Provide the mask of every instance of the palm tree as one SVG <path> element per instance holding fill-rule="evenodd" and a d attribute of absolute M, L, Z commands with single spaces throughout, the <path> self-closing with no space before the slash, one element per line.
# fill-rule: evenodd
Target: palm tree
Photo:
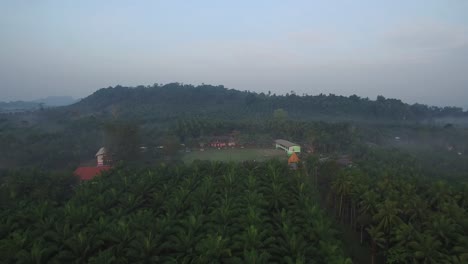
<path fill-rule="evenodd" d="M 68 239 L 64 241 L 64 248 L 60 252 L 56 258 L 61 262 L 86 262 L 89 257 L 93 255 L 96 250 L 102 245 L 103 245 L 103 241 L 97 239 L 96 235 L 88 234 L 87 232 L 83 232 L 79 232 L 74 234 Z"/>
<path fill-rule="evenodd" d="M 170 247 L 178 253 L 183 256 L 193 257 L 195 253 L 195 246 L 201 239 L 201 230 L 203 223 L 203 215 L 196 215 L 190 214 L 187 218 L 180 220 L 177 226 L 175 227 L 174 234 L 169 237 Z"/>
<path fill-rule="evenodd" d="M 443 259 L 443 255 L 440 251 L 442 246 L 442 243 L 429 234 L 425 233 L 417 235 L 416 241 L 414 241 L 407 244 L 413 251 L 413 258 L 415 262 L 420 261 L 423 263 L 441 263 Z"/>
<path fill-rule="evenodd" d="M 401 224 L 396 227 L 394 234 L 394 238 L 392 241 L 399 245 L 406 248 L 408 243 L 413 241 L 416 237 L 417 233 L 416 229 L 410 224 L 401 223 Z"/>
<path fill-rule="evenodd" d="M 231 250 L 229 246 L 230 241 L 226 238 L 224 238 L 217 234 L 209 234 L 196 245 L 197 253 L 196 263 L 218 263 L 223 262 L 223 258 L 229 257 L 232 255 Z"/>
<path fill-rule="evenodd" d="M 122 219 L 120 220 L 109 223 L 107 232 L 100 236 L 102 240 L 102 244 L 106 244 L 106 248 L 110 248 L 113 250 L 115 258 L 119 261 L 126 258 L 125 250 L 126 250 L 132 241 L 135 237 L 135 233 L 133 231 L 130 227 L 129 222 Z"/>
<path fill-rule="evenodd" d="M 339 196 L 340 198 L 338 214 L 337 214 L 341 219 L 342 213 L 343 200 L 350 194 L 351 190 L 351 183 L 347 175 L 343 173 L 342 173 L 338 175 L 338 176 L 332 183 L 331 187 L 335 194 Z"/>
<path fill-rule="evenodd" d="M 253 249 L 258 250 L 266 250 L 274 242 L 274 238 L 271 235 L 271 229 L 267 226 L 262 226 L 257 228 L 256 226 L 250 225 L 247 229 L 243 230 L 239 235 L 234 236 L 235 242 L 232 248 L 240 248 L 244 251 Z"/>
<path fill-rule="evenodd" d="M 377 203 L 378 203 L 378 196 L 374 191 L 370 190 L 365 192 L 360 196 L 359 209 L 359 214 L 358 219 L 357 219 L 360 224 L 360 234 L 361 245 L 363 241 L 363 234 L 364 228 L 372 223 L 372 216 L 375 215 Z"/>
<path fill-rule="evenodd" d="M 443 181 L 436 181 L 438 182 L 432 184 L 430 188 L 430 193 L 432 194 L 430 198 L 430 205 L 434 208 L 438 210 L 440 210 L 441 205 L 445 202 L 450 201 L 452 196 L 451 192 L 451 188 Z"/>
<path fill-rule="evenodd" d="M 371 239 L 372 243 L 372 248 L 371 263 L 374 264 L 375 262 L 375 257 L 377 252 L 377 248 L 383 248 L 386 242 L 386 241 L 384 237 L 384 233 L 380 231 L 378 227 L 372 226 L 366 229 Z"/>
<path fill-rule="evenodd" d="M 279 230 L 279 235 L 276 240 L 274 245 L 272 246 L 273 250 L 276 254 L 272 254 L 278 259 L 283 259 L 283 261 L 299 260 L 303 259 L 306 253 L 311 245 L 306 243 L 303 235 L 298 232 L 297 228 L 292 222 L 291 213 L 286 211 L 284 208 L 278 216 L 277 220 L 276 225 Z"/>
<path fill-rule="evenodd" d="M 467 263 L 468 261 L 468 239 L 466 235 L 461 235 L 461 234 L 457 236 L 455 242 L 456 246 L 453 247 L 451 251 L 452 255 L 457 255 L 457 258 L 464 263 Z"/>
<path fill-rule="evenodd" d="M 406 263 L 412 263 L 413 261 L 411 254 L 411 250 L 410 249 L 403 246 L 397 244 L 397 245 L 392 246 L 388 251 L 387 250 L 385 263 L 391 264 Z"/>
<path fill-rule="evenodd" d="M 11 234 L 20 229 L 22 226 L 17 219 L 16 215 L 12 214 L 13 213 L 8 211 L 10 210 L 4 210 L 4 214 L 0 215 L 2 216 L 0 223 L 0 237 L 5 237 L 9 234 Z"/>
<path fill-rule="evenodd" d="M 416 238 L 417 232 L 415 228 L 410 224 L 402 223 L 396 227 L 394 232 L 394 236 L 391 240 L 394 244 L 387 250 L 386 259 L 386 263 L 406 263 L 411 262 L 412 258 L 411 257 L 412 252 L 408 245 L 411 242 Z"/>
<path fill-rule="evenodd" d="M 455 237 L 460 230 L 459 225 L 454 222 L 453 219 L 449 218 L 445 215 L 435 213 L 425 225 L 428 227 L 428 233 L 434 236 L 443 241 L 445 247 L 447 247 L 452 240 L 453 242 Z"/>
<path fill-rule="evenodd" d="M 133 262 L 144 263 L 154 263 L 161 261 L 159 256 L 164 247 L 166 246 L 167 242 L 163 240 L 163 237 L 150 231 L 148 233 L 139 231 L 136 235 L 135 239 L 130 242 L 129 246 L 126 250 L 127 255 L 129 259 Z"/>
<path fill-rule="evenodd" d="M 273 182 L 266 188 L 269 188 L 267 192 L 267 198 L 270 203 L 270 209 L 274 209 L 274 210 L 278 211 L 285 205 L 285 201 L 287 198 L 287 194 L 285 186 L 280 182 Z"/>
<path fill-rule="evenodd" d="M 255 226 L 261 226 L 266 223 L 264 223 L 264 217 L 262 214 L 263 212 L 264 211 L 259 208 L 255 206 L 248 206 L 247 209 L 247 211 L 245 215 L 241 221 L 242 221 L 248 226 L 252 225 Z"/>
<path fill-rule="evenodd" d="M 214 188 L 213 178 L 205 176 L 202 181 L 195 194 L 192 199 L 195 204 L 199 204 L 203 206 L 203 212 L 205 213 L 211 205 L 216 199 L 215 195 Z"/>
<path fill-rule="evenodd" d="M 374 215 L 376 211 L 376 208 L 380 198 L 377 194 L 377 193 L 372 190 L 368 191 L 366 191 L 360 198 L 361 200 L 359 204 L 361 214 L 365 214 Z"/>
<path fill-rule="evenodd" d="M 332 227 L 332 222 L 328 219 L 322 214 L 321 214 L 314 217 L 316 218 L 311 219 L 312 223 L 312 228 L 313 232 L 318 239 L 318 240 L 329 241 L 333 241 L 336 233 Z"/>
<path fill-rule="evenodd" d="M 468 209 L 468 183 L 463 183 L 459 194 L 460 203 L 460 207 L 467 209 Z"/>
<path fill-rule="evenodd" d="M 428 206 L 426 202 L 418 194 L 417 196 L 416 192 L 409 194 L 403 193 L 401 197 L 397 200 L 401 201 L 402 217 L 402 221 L 409 223 L 414 223 L 418 222 L 427 215 L 426 212 Z"/>
<path fill-rule="evenodd" d="M 27 236 L 30 235 L 26 232 L 22 232 L 16 231 L 10 234 L 9 234 L 7 238 L 0 240 L 0 257 L 2 257 L 3 261 L 10 263 L 14 263 L 17 261 L 16 254 L 21 252 L 28 253 L 28 246 L 30 238 Z"/>
<path fill-rule="evenodd" d="M 29 251 L 23 250 L 19 251 L 16 255 L 17 260 L 17 263 L 47 263 L 56 252 L 58 252 L 58 248 L 55 245 L 47 244 L 40 240 L 39 240 L 34 243 Z"/>
<path fill-rule="evenodd" d="M 332 242 L 334 241 L 320 241 L 319 244 L 319 254 L 318 256 L 314 256 L 314 260 L 315 259 L 321 260 L 320 263 L 324 263 L 345 264 L 352 264 L 352 263 L 351 259 L 343 257 L 342 255 L 341 248 L 337 245 L 339 244 Z"/>
<path fill-rule="evenodd" d="M 88 263 L 93 264 L 109 264 L 116 263 L 117 260 L 112 250 L 104 250 L 106 251 L 101 251 L 99 252 L 95 255 L 89 258 Z"/>
<path fill-rule="evenodd" d="M 99 215 L 94 209 L 93 207 L 85 205 L 79 206 L 77 206 L 71 203 L 69 203 L 64 206 L 65 221 L 77 227 L 86 225 L 87 224 L 95 217 Z"/>
<path fill-rule="evenodd" d="M 396 225 L 402 223 L 402 221 L 398 215 L 401 213 L 401 210 L 397 207 L 397 203 L 393 201 L 387 200 L 385 200 L 384 203 L 377 205 L 377 212 L 373 217 L 378 223 L 379 221 L 378 228 L 382 230 L 387 234 L 389 234 L 390 230 Z"/>
<path fill-rule="evenodd" d="M 245 249 L 243 252 L 243 257 L 241 262 L 239 263 L 259 264 L 262 263 L 268 263 L 271 257 L 271 255 L 265 251 L 259 251 L 255 249 L 248 249 L 250 250 Z"/>
<path fill-rule="evenodd" d="M 359 223 L 360 227 L 360 241 L 361 245 L 363 243 L 364 235 L 364 228 L 369 225 L 372 224 L 372 216 L 366 213 L 359 215 L 357 219 L 357 223 Z"/>
<path fill-rule="evenodd" d="M 142 193 L 130 193 L 127 195 L 122 197 L 121 201 L 120 199 L 121 205 L 125 209 L 126 214 L 131 213 L 139 208 L 143 205 L 145 201 Z"/>

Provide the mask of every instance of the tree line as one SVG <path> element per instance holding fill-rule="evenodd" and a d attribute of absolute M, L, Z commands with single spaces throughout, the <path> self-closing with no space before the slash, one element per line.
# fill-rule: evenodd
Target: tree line
<path fill-rule="evenodd" d="M 197 86 L 175 83 L 162 85 L 156 84 L 149 86 L 125 87 L 121 86 L 111 87 L 101 89 L 74 105 L 63 109 L 67 111 L 79 111 L 83 113 L 99 113 L 103 115 L 112 115 L 119 114 L 121 117 L 142 120 L 156 119 L 160 122 L 183 116 L 202 116 L 212 118 L 238 119 L 242 120 L 269 117 L 276 109 L 285 109 L 293 119 L 314 120 L 326 118 L 336 120 L 369 120 L 377 122 L 384 120 L 401 122 L 425 120 L 443 117 L 466 117 L 468 113 L 459 107 L 440 107 L 417 104 L 409 105 L 397 99 L 390 99 L 380 96 L 373 100 L 353 95 L 348 97 L 331 94 L 307 95 L 298 95 L 293 92 L 282 95 L 259 93 L 229 89 L 222 86 L 201 85 Z"/>

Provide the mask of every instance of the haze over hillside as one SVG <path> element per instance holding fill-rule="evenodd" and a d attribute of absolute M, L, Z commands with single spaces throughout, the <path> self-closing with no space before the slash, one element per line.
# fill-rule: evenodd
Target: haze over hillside
<path fill-rule="evenodd" d="M 70 105 L 78 101 L 70 96 L 49 96 L 47 97 L 30 101 L 20 101 L 0 102 L 0 112 L 13 112 L 32 111 L 37 110 L 43 108 L 54 107 L 65 106 Z"/>
<path fill-rule="evenodd" d="M 78 101 L 78 100 L 70 96 L 49 96 L 44 98 L 33 100 L 32 102 L 42 103 L 47 106 L 64 106 L 72 104 Z"/>
<path fill-rule="evenodd" d="M 203 85 L 197 86 L 172 83 L 163 85 L 128 87 L 118 86 L 101 89 L 68 108 L 84 113 L 95 113 L 111 115 L 119 114 L 120 117 L 132 118 L 144 120 L 149 116 L 153 118 L 155 114 L 161 118 L 173 118 L 190 113 L 205 117 L 220 118 L 226 115 L 236 119 L 242 119 L 270 117 L 276 109 L 285 109 L 291 118 L 304 119 L 342 120 L 346 119 L 378 121 L 380 119 L 406 121 L 448 117 L 464 117 L 468 115 L 462 108 L 452 107 L 438 107 L 419 104 L 407 104 L 398 99 L 392 99 L 379 96 L 374 100 L 353 95 L 349 97 L 331 94 L 307 95 L 296 95 L 293 90 L 285 95 L 277 95 L 273 93 L 259 93 L 229 89 L 222 86 Z"/>

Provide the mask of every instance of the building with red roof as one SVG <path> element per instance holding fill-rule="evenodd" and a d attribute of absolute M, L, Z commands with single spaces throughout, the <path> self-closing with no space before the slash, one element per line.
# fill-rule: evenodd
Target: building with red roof
<path fill-rule="evenodd" d="M 111 169 L 111 167 L 109 166 L 101 166 L 97 167 L 78 167 L 74 172 L 75 175 L 78 176 L 81 181 L 85 181 L 93 179 L 96 176 L 100 174 L 104 171 Z"/>
<path fill-rule="evenodd" d="M 79 167 L 74 171 L 74 175 L 76 175 L 81 181 L 85 181 L 93 179 L 96 176 L 100 174 L 104 171 L 111 169 L 110 162 L 111 164 L 111 160 L 105 148 L 101 147 L 95 156 L 97 160 L 97 165 L 96 167 L 84 166 Z"/>

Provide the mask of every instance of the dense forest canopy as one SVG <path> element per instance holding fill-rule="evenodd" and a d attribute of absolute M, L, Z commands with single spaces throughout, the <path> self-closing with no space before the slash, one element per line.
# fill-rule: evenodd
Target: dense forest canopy
<path fill-rule="evenodd" d="M 318 119 L 326 117 L 341 120 L 353 119 L 360 120 L 379 120 L 383 119 L 400 121 L 411 120 L 426 120 L 444 117 L 467 117 L 468 113 L 457 107 L 439 107 L 416 104 L 410 105 L 396 99 L 387 99 L 381 95 L 374 100 L 353 95 L 348 97 L 331 94 L 327 95 L 297 95 L 293 92 L 282 95 L 259 93 L 229 89 L 219 86 L 203 85 L 197 86 L 172 83 L 163 85 L 128 87 L 118 86 L 101 89 L 69 108 L 77 111 L 107 113 L 121 113 L 122 115 L 141 119 L 148 117 L 147 113 L 158 112 L 161 118 L 171 118 L 189 111 L 193 114 L 215 117 L 233 117 L 237 119 L 250 118 L 269 116 L 276 109 L 284 109 L 295 119 Z"/>

